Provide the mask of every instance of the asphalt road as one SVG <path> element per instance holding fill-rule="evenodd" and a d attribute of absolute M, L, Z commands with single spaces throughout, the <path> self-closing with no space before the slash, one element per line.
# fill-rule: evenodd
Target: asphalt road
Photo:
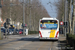
<path fill-rule="evenodd" d="M 2 44 L 0 40 L 0 50 L 61 50 L 61 46 L 66 44 L 64 42 L 65 38 L 64 36 L 60 36 L 59 40 L 58 41 L 52 40 L 46 40 L 40 41 L 38 37 L 38 35 L 30 35 L 26 36 L 16 35 L 9 35 L 7 40 L 6 38 L 6 41 L 3 41 Z M 12 39 L 13 39 L 13 40 L 12 41 Z M 4 43 L 3 44 L 3 42 L 4 42 Z M 62 42 L 62 43 L 61 44 L 61 42 Z"/>

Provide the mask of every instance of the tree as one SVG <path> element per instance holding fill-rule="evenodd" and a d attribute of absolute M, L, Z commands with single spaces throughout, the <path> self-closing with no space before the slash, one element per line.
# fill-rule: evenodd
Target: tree
<path fill-rule="evenodd" d="M 61 20 L 59 21 L 65 21 L 63 20 L 64 18 L 64 0 L 57 0 L 59 1 L 54 4 L 57 8 L 56 11 L 57 9 L 57 19 Z"/>
<path fill-rule="evenodd" d="M 25 22 L 28 26 L 29 30 L 33 31 L 37 31 L 39 28 L 39 19 L 41 19 L 43 17 L 50 17 L 45 8 L 41 3 L 40 0 L 24 0 L 25 6 Z M 3 6 L 2 10 L 3 14 L 2 12 L 2 17 L 3 19 L 10 18 L 10 16 L 12 20 L 16 22 L 21 22 L 22 24 L 23 20 L 23 6 L 22 8 L 23 4 L 22 6 L 22 0 L 16 0 L 10 3 L 10 0 L 4 0 L 4 5 L 6 6 Z M 9 5 L 12 4 L 12 6 Z M 30 30 L 30 28 L 31 28 L 31 29 Z"/>

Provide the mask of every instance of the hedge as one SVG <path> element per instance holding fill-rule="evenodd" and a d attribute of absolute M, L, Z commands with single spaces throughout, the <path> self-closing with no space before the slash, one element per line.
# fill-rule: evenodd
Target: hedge
<path fill-rule="evenodd" d="M 39 31 L 28 31 L 28 34 L 39 34 Z"/>
<path fill-rule="evenodd" d="M 74 49 L 75 50 L 75 39 L 75 35 L 69 34 L 67 34 L 66 39 L 68 43 L 70 46 L 71 47 L 73 47 Z"/>

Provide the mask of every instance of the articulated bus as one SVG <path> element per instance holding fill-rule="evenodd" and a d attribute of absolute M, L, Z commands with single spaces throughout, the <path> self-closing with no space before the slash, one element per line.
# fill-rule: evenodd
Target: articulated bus
<path fill-rule="evenodd" d="M 41 20 L 40 18 L 39 25 L 39 38 L 40 40 L 45 39 L 47 39 L 58 40 L 59 36 L 59 20 L 55 18 L 42 18 Z"/>

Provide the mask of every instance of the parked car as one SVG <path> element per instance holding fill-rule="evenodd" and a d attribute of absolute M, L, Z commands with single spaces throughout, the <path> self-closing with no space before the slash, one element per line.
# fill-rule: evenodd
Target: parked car
<path fill-rule="evenodd" d="M 7 35 L 10 35 L 15 34 L 13 35 L 18 34 L 19 34 L 19 30 L 14 28 L 9 27 L 11 28 L 7 29 Z M 4 35 L 6 33 L 6 29 L 2 27 L 1 30 L 1 31 Z"/>
<path fill-rule="evenodd" d="M 2 27 L 1 30 L 1 32 L 5 35 L 6 30 L 5 32 L 5 28 Z"/>
<path fill-rule="evenodd" d="M 12 28 L 10 28 L 7 30 L 8 34 L 12 35 L 14 33 L 14 29 Z M 9 31 L 8 32 L 8 30 L 9 30 Z"/>
<path fill-rule="evenodd" d="M 18 29 L 14 29 L 14 30 L 13 34 L 16 35 L 14 34 L 18 35 L 19 34 L 19 30 Z"/>
<path fill-rule="evenodd" d="M 23 29 L 19 29 L 19 34 L 23 34 Z"/>
<path fill-rule="evenodd" d="M 23 29 L 19 29 L 19 34 L 23 34 Z M 26 30 L 25 29 L 25 31 L 26 31 Z"/>

